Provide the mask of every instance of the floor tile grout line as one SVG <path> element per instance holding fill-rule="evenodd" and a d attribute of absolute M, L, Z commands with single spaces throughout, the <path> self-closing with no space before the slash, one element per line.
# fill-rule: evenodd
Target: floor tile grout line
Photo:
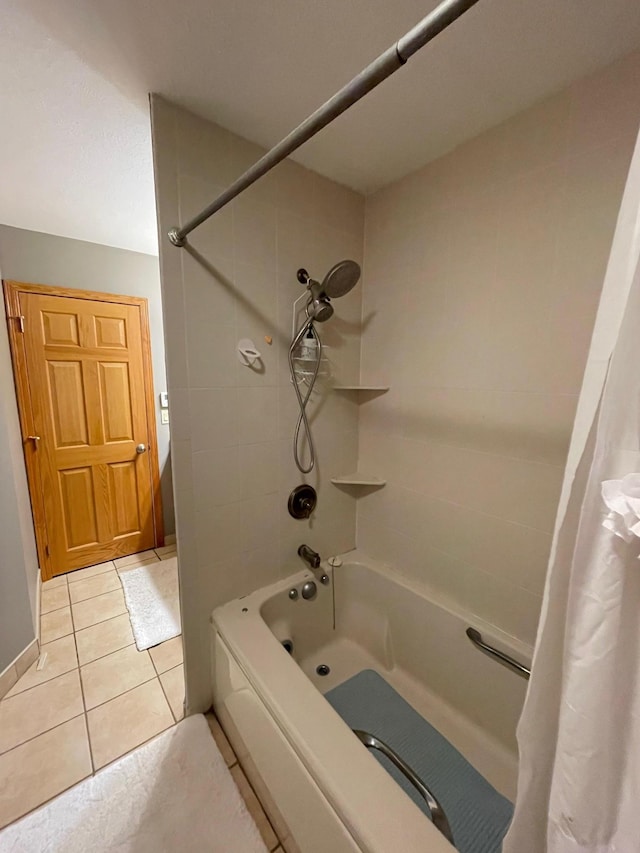
<path fill-rule="evenodd" d="M 94 775 L 95 771 L 95 765 L 93 756 L 93 752 L 89 730 L 87 712 L 87 707 L 83 682 L 80 668 L 78 651 L 75 630 L 73 635 L 76 652 L 76 658 L 78 662 L 78 673 L 82 698 L 84 712 L 83 714 L 91 766 L 91 775 Z"/>
<path fill-rule="evenodd" d="M 83 602 L 92 600 L 102 595 L 104 595 L 117 591 L 122 588 L 121 586 L 104 592 L 96 593 L 95 595 L 87 596 L 86 598 L 80 599 L 76 601 L 71 602 L 71 605 L 84 603 Z"/>
<path fill-rule="evenodd" d="M 41 617 L 44 615 L 48 615 L 51 613 L 59 612 L 59 611 L 71 606 L 71 602 L 69 601 L 61 607 L 55 608 L 53 608 L 49 610 L 43 611 L 41 607 L 41 609 L 40 613 Z"/>
<path fill-rule="evenodd" d="M 21 820 L 47 804 L 69 790 L 87 779 L 92 777 L 95 773 L 91 772 L 75 782 L 65 787 L 55 794 L 47 798 L 30 809 L 7 823 L 8 824 L 0 825 L 0 831 L 12 825 L 18 821 Z"/>
<path fill-rule="evenodd" d="M 119 760 L 125 757 L 146 744 L 158 737 L 165 732 L 174 727 L 177 723 L 173 722 L 168 726 L 159 731 L 140 743 L 104 764 L 95 771 L 94 775 Z"/>
<path fill-rule="evenodd" d="M 115 649 L 91 661 L 84 663 L 80 665 L 80 669 L 85 669 L 100 660 L 103 660 L 108 657 L 123 651 L 135 645 L 135 641 L 132 643 L 128 643 L 124 646 L 118 649 Z M 144 652 L 139 652 L 140 655 Z"/>
<path fill-rule="evenodd" d="M 4 751 L 0 751 L 0 758 L 1 758 L 18 748 L 28 743 L 45 734 L 65 725 L 71 721 L 86 716 L 84 711 L 74 715 L 66 720 L 61 721 L 50 727 L 43 730 L 37 734 L 23 741 Z"/>
<path fill-rule="evenodd" d="M 78 670 L 78 676 L 80 679 L 79 667 L 77 666 L 65 672 L 60 673 L 47 680 L 19 692 L 11 696 L 6 695 L 0 700 L 0 704 L 23 695 L 44 685 L 49 684 L 53 681 L 77 670 Z"/>
<path fill-rule="evenodd" d="M 151 682 L 155 679 L 160 679 L 154 672 L 153 676 L 144 680 L 133 686 L 126 689 L 104 701 L 86 710 L 87 715 L 98 708 L 102 707 L 112 701 L 142 686 Z"/>
<path fill-rule="evenodd" d="M 9 692 L 3 696 L 0 702 L 4 702 L 6 699 L 10 699 L 23 694 L 37 687 L 47 684 L 52 681 L 61 676 L 65 675 L 79 668 L 77 664 L 70 668 L 44 679 L 30 687 L 25 688 L 14 693 Z M 14 686 L 17 686 L 22 679 L 29 671 L 28 669 L 18 680 Z M 74 635 L 66 635 L 70 637 Z M 65 637 L 59 639 L 65 639 Z"/>
<path fill-rule="evenodd" d="M 80 631 L 108 621 L 113 618 L 124 615 L 129 612 L 126 608 L 123 612 L 110 616 L 105 619 L 101 619 L 88 625 L 82 627 L 77 629 L 75 627 L 75 619 L 74 622 L 74 632 Z M 72 620 L 73 618 L 73 612 L 72 614 Z"/>
<path fill-rule="evenodd" d="M 133 643 L 128 643 L 118 648 L 113 649 L 90 660 L 79 664 L 80 668 L 86 667 L 99 660 L 101 660 L 110 655 L 120 651 L 131 646 L 131 645 L 135 645 L 135 639 Z M 99 624 L 105 624 L 103 623 L 96 623 Z M 118 616 L 113 618 L 119 618 Z M 104 621 L 110 621 L 109 619 Z M 88 627 L 94 627 L 93 625 Z"/>
<path fill-rule="evenodd" d="M 165 700 L 166 701 L 175 724 L 179 722 L 176 718 L 173 708 L 170 702 L 159 674 L 157 677 L 160 684 L 160 687 L 163 693 Z"/>
<path fill-rule="evenodd" d="M 112 563 L 112 567 L 85 577 L 79 578 L 74 576 L 76 572 L 74 571 L 66 573 L 67 580 L 68 584 L 81 582 L 87 580 L 92 580 L 103 575 L 115 570 L 115 566 L 113 561 L 106 561 Z M 84 569 L 79 569 L 78 572 L 86 570 Z M 92 566 L 85 568 L 93 568 Z"/>
<path fill-rule="evenodd" d="M 181 666 L 184 666 L 184 662 L 183 660 L 173 666 L 172 666 L 167 669 L 162 671 L 162 673 L 158 673 L 158 678 L 162 675 L 164 675 L 176 669 Z"/>

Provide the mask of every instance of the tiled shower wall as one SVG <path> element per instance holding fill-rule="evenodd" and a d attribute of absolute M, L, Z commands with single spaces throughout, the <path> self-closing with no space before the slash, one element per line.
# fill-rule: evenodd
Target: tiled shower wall
<path fill-rule="evenodd" d="M 191 250 L 173 248 L 166 239 L 166 230 L 198 213 L 264 152 L 256 146 L 154 95 L 152 115 L 172 437 L 171 446 L 174 481 L 189 708 L 196 711 L 210 706 L 209 619 L 213 607 L 302 568 L 295 549 L 304 541 L 325 556 L 355 547 L 355 499 L 329 483 L 330 477 L 355 470 L 357 459 L 357 407 L 347 395 L 329 392 L 327 378 L 321 381 L 310 405 L 319 466 L 306 478 L 293 465 L 291 445 L 296 416 L 295 394 L 289 380 L 286 356 L 292 330 L 292 302 L 303 292 L 295 273 L 302 266 L 318 279 L 336 262 L 347 257 L 363 262 L 364 199 L 359 195 L 289 161 L 280 166 L 190 236 Z M 360 328 L 362 284 L 335 304 L 336 315 L 320 329 L 334 381 L 357 382 L 359 376 Z M 312 521 L 294 521 L 286 511 L 290 489 L 305 480 L 317 486 L 320 501 Z M 240 338 L 251 338 L 263 355 L 263 366 L 256 372 L 240 364 L 235 348 Z"/>
<path fill-rule="evenodd" d="M 640 54 L 634 55 L 546 100 L 367 199 L 363 312 L 362 381 L 391 385 L 390 393 L 362 405 L 360 421 L 360 468 L 387 478 L 387 486 L 358 502 L 358 546 L 506 632 L 530 643 L 534 639 L 563 468 L 598 300 L 627 171 L 640 119 Z"/>

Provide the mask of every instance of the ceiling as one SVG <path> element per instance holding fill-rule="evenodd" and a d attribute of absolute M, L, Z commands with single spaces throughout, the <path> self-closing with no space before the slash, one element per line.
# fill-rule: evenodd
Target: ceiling
<path fill-rule="evenodd" d="M 147 92 L 156 91 L 262 145 L 271 146 L 435 6 L 435 0 L 231 0 L 55 0 L 1 0 L 0 67 L 1 163 L 0 222 L 150 253 L 157 251 Z M 640 47 L 640 2 L 633 0 L 482 0 L 391 78 L 294 155 L 301 163 L 367 193 L 401 176 L 568 83 Z"/>

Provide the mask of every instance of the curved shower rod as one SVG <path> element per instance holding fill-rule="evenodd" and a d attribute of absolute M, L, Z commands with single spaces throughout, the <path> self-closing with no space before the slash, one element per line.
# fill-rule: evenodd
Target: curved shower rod
<path fill-rule="evenodd" d="M 363 97 L 406 63 L 409 58 L 478 2 L 478 0 L 444 0 L 436 8 L 376 59 L 271 149 L 202 211 L 182 226 L 169 229 L 168 238 L 174 246 L 181 247 L 185 245 L 187 236 L 195 229 Z"/>

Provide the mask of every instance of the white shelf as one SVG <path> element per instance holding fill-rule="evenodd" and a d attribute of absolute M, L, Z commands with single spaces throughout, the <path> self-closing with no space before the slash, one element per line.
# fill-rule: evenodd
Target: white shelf
<path fill-rule="evenodd" d="M 364 473 L 358 472 L 339 476 L 331 479 L 332 484 L 340 485 L 369 486 L 380 487 L 385 485 L 386 481 L 378 477 Z"/>
<path fill-rule="evenodd" d="M 370 392 L 375 392 L 382 393 L 387 392 L 390 388 L 390 386 L 364 385 L 333 385 L 334 390 L 343 391 Z"/>

